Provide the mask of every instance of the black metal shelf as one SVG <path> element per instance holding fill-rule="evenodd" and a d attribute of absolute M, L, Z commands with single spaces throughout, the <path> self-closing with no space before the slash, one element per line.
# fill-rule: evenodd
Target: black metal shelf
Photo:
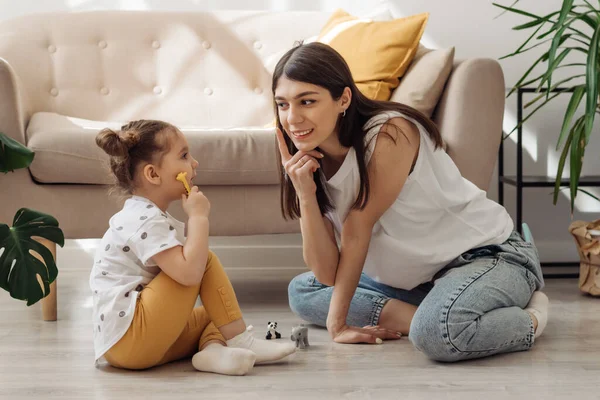
<path fill-rule="evenodd" d="M 526 176 L 522 176 L 522 187 L 555 187 L 555 179 L 550 177 L 542 176 L 533 176 L 530 175 Z M 579 182 L 579 187 L 591 187 L 600 186 L 600 176 L 581 176 Z M 499 178 L 501 182 L 514 186 L 517 186 L 517 176 L 503 176 Z M 569 179 L 562 179 L 560 186 L 569 186 Z"/>
<path fill-rule="evenodd" d="M 541 176 L 523 175 L 523 148 L 522 144 L 523 110 L 523 93 L 547 93 L 547 89 L 538 90 L 534 88 L 517 88 L 517 144 L 516 176 L 504 176 L 504 141 L 506 136 L 503 131 L 499 150 L 498 179 L 498 189 L 499 203 L 504 206 L 504 185 L 507 184 L 516 187 L 516 227 L 522 234 L 523 196 L 523 188 L 540 188 L 545 187 L 550 188 L 555 186 L 555 179 L 549 177 Z M 579 186 L 584 187 L 591 187 L 600 186 L 600 176 L 580 176 Z M 545 262 L 541 263 L 543 267 L 565 267 L 569 269 L 579 266 L 579 261 L 571 262 Z M 553 88 L 550 93 L 571 93 L 575 90 L 571 88 Z M 578 275 L 578 268 L 571 273 L 562 273 L 556 276 L 566 277 Z M 561 186 L 569 186 L 569 179 L 561 179 Z"/>

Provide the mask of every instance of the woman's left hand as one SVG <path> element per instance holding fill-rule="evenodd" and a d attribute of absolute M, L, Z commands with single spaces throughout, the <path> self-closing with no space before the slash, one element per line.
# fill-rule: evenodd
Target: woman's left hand
<path fill-rule="evenodd" d="M 361 343 L 378 344 L 385 340 L 396 340 L 401 338 L 402 334 L 394 331 L 376 326 L 366 326 L 362 328 L 349 326 L 345 324 L 341 325 L 331 324 L 328 321 L 327 328 L 335 343 L 341 343 L 350 344 Z"/>

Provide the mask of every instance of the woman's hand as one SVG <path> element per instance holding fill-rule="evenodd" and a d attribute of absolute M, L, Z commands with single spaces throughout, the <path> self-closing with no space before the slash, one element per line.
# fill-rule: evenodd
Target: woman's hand
<path fill-rule="evenodd" d="M 349 326 L 345 324 L 336 325 L 327 321 L 327 328 L 334 342 L 339 343 L 352 344 L 359 343 L 380 344 L 384 340 L 396 340 L 401 338 L 403 334 L 377 326 L 366 326 L 362 328 Z"/>
<path fill-rule="evenodd" d="M 277 128 L 276 134 L 283 167 L 287 176 L 292 182 L 297 194 L 298 198 L 302 199 L 302 197 L 316 194 L 316 186 L 313 175 L 320 166 L 316 158 L 323 158 L 322 154 L 315 150 L 308 152 L 299 151 L 292 156 L 288 150 L 282 132 Z"/>
<path fill-rule="evenodd" d="M 208 218 L 210 211 L 211 206 L 209 201 L 199 189 L 197 186 L 193 186 L 188 196 L 184 194 L 182 196 L 182 205 L 184 210 L 189 217 L 198 216 Z"/>

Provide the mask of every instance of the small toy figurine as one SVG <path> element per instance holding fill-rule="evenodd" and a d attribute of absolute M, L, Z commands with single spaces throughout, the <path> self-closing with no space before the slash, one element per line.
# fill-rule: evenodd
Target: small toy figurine
<path fill-rule="evenodd" d="M 189 196 L 189 194 L 191 190 L 187 181 L 187 172 L 181 172 L 177 174 L 176 180 L 182 182 L 187 193 Z"/>
<path fill-rule="evenodd" d="M 305 325 L 301 325 L 292 328 L 291 336 L 291 340 L 296 342 L 296 347 L 303 349 L 309 346 L 308 337 L 308 329 Z"/>
<path fill-rule="evenodd" d="M 268 325 L 268 331 L 266 335 L 266 339 L 269 340 L 273 338 L 274 336 L 276 339 L 280 339 L 281 338 L 281 334 L 280 333 L 276 331 L 277 326 L 277 322 L 268 322 L 267 327 Z"/>

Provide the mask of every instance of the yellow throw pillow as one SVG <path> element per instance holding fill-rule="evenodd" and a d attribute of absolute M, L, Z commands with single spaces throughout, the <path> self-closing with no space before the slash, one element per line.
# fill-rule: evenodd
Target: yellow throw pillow
<path fill-rule="evenodd" d="M 359 19 L 342 10 L 337 10 L 330 18 L 319 34 L 318 41 L 328 44 L 343 56 L 350 68 L 355 82 L 363 94 L 372 99 L 381 100 L 389 100 L 392 92 L 399 84 L 399 78 L 402 77 L 416 53 L 429 16 L 425 13 L 389 21 L 375 21 L 368 19 Z"/>

